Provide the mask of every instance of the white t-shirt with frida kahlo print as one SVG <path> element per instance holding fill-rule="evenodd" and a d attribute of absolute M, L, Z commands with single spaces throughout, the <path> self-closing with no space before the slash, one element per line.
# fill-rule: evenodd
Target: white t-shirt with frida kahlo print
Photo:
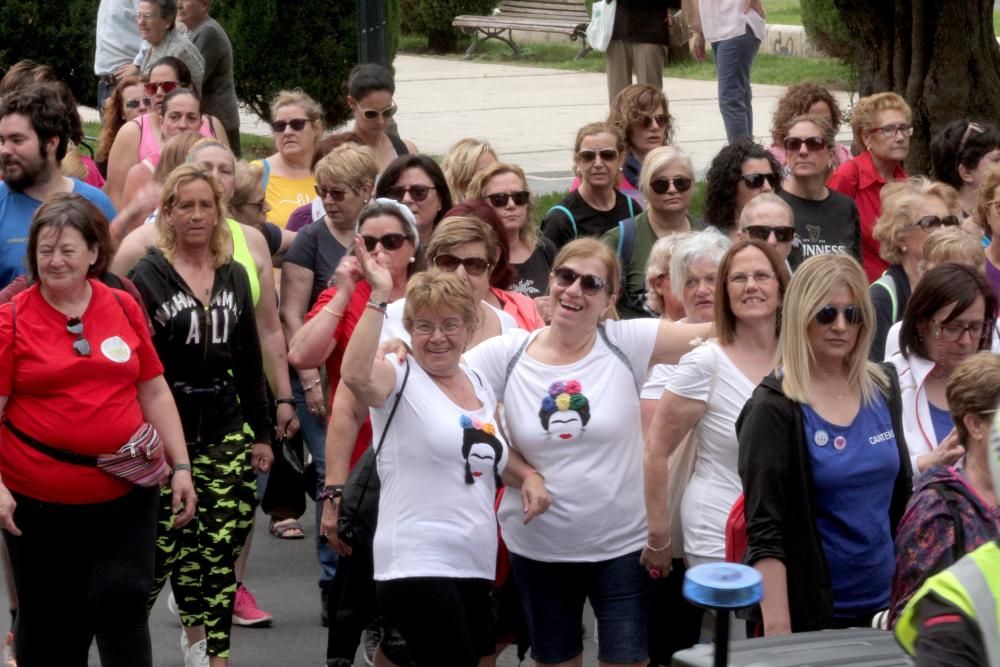
<path fill-rule="evenodd" d="M 378 522 L 374 540 L 374 578 L 381 581 L 413 577 L 495 578 L 497 535 L 494 505 L 497 478 L 507 465 L 507 446 L 496 425 L 496 397 L 484 379 L 463 365 L 482 407 L 477 410 L 466 410 L 454 404 L 411 357 L 409 377 L 378 457 L 378 472 L 381 482 Z M 373 433 L 377 444 L 405 374 L 405 365 L 400 366 L 393 355 L 387 357 L 397 371 L 396 386 L 383 407 L 371 409 Z"/>
<path fill-rule="evenodd" d="M 572 364 L 551 366 L 532 358 L 531 343 L 516 362 L 505 386 L 508 365 L 526 339 L 538 335 L 519 330 L 484 342 L 464 355 L 467 364 L 483 374 L 503 404 L 507 433 L 513 445 L 543 477 L 552 501 L 550 509 L 524 526 L 521 501 L 518 493 L 505 493 L 499 512 L 504 538 L 511 553 L 545 562 L 593 562 L 615 558 L 641 549 L 647 540 L 642 465 L 643 446 L 636 379 L 627 365 L 597 335 L 593 348 L 584 358 Z M 660 324 L 656 319 L 605 322 L 607 337 L 622 352 L 641 379 L 646 376 Z"/>

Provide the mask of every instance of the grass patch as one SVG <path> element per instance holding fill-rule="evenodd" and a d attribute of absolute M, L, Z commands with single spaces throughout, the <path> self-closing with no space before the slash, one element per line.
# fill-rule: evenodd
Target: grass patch
<path fill-rule="evenodd" d="M 766 20 L 769 24 L 800 25 L 802 24 L 800 4 L 798 0 L 764 0 L 763 4 L 766 16 Z"/>
<path fill-rule="evenodd" d="M 252 134 L 241 133 L 241 145 L 242 159 L 250 161 L 267 157 L 275 152 L 274 144 L 271 136 L 263 136 Z M 88 137 L 94 137 L 93 141 L 87 142 L 95 151 L 97 147 L 96 138 L 99 136 L 101 128 L 100 124 L 95 122 L 84 122 L 84 134 Z"/>

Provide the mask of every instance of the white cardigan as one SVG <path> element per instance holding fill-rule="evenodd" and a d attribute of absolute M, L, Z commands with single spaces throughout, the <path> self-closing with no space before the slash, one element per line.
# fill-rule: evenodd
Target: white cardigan
<path fill-rule="evenodd" d="M 917 463 L 917 458 L 934 450 L 938 445 L 933 426 L 926 392 L 925 381 L 934 367 L 935 363 L 914 354 L 907 358 L 900 352 L 896 352 L 888 361 L 894 365 L 897 371 L 901 391 L 902 407 L 902 420 L 906 444 L 910 454 L 914 479 L 920 474 Z"/>

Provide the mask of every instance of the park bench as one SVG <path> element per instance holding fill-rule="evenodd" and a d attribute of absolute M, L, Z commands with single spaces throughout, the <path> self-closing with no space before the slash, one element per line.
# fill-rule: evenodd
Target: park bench
<path fill-rule="evenodd" d="M 571 40 L 581 39 L 582 47 L 576 58 L 580 58 L 591 50 L 586 39 L 586 29 L 590 19 L 583 0 L 504 0 L 493 14 L 485 16 L 469 15 L 457 16 L 451 24 L 474 37 L 464 57 L 470 59 L 484 41 L 493 38 L 508 44 L 517 55 L 523 54 L 513 39 L 512 30 L 568 35 Z"/>

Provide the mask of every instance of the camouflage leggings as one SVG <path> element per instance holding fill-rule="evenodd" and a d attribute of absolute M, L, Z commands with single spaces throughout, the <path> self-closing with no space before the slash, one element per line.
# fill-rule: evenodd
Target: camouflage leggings
<path fill-rule="evenodd" d="M 187 627 L 205 625 L 208 656 L 229 657 L 231 623 L 236 587 L 234 565 L 252 525 L 256 479 L 250 466 L 250 445 L 244 432 L 227 434 L 219 443 L 188 443 L 195 490 L 198 496 L 198 507 L 194 519 L 179 531 L 172 529 L 171 498 L 169 487 L 162 494 L 158 520 L 155 581 L 149 604 L 151 608 L 169 576 L 183 625 Z"/>

